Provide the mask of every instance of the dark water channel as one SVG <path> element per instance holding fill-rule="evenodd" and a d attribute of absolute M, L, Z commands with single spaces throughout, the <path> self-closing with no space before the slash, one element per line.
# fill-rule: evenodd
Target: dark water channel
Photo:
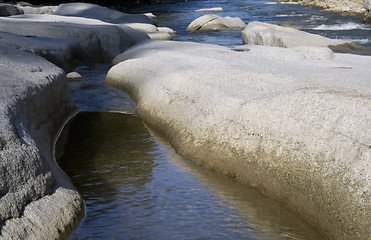
<path fill-rule="evenodd" d="M 84 76 L 86 81 L 69 83 L 75 102 L 81 111 L 65 130 L 68 137 L 65 142 L 63 156 L 59 162 L 84 198 L 86 205 L 86 215 L 80 227 L 71 235 L 69 239 L 324 239 L 310 225 L 278 203 L 245 186 L 240 185 L 229 178 L 204 169 L 177 155 L 171 147 L 159 137 L 153 134 L 134 113 L 135 106 L 127 94 L 104 85 L 104 78 L 109 66 L 105 65 L 97 65 L 94 69 L 81 68 L 77 71 Z M 225 31 L 185 32 L 187 25 L 198 17 L 207 13 L 194 12 L 196 9 L 216 7 L 221 7 L 225 10 L 214 14 L 225 16 L 239 17 L 246 23 L 253 21 L 260 21 L 290 26 L 329 37 L 345 40 L 371 47 L 371 25 L 361 24 L 362 16 L 325 12 L 315 7 L 306 7 L 295 5 L 265 4 L 269 1 L 255 0 L 201 0 L 177 3 L 146 6 L 131 10 L 135 12 L 152 12 L 158 16 L 159 25 L 173 28 L 177 33 L 172 40 L 202 42 L 229 46 L 242 44 L 241 32 Z"/>
<path fill-rule="evenodd" d="M 278 203 L 247 187 L 239 184 L 229 178 L 202 168 L 176 154 L 172 148 L 159 137 L 152 134 L 139 118 L 132 114 L 112 113 L 95 113 L 83 112 L 78 114 L 70 126 L 63 156 L 60 161 L 62 167 L 83 196 L 87 207 L 86 215 L 80 227 L 71 235 L 69 239 L 319 239 L 323 238 L 307 223 Z"/>

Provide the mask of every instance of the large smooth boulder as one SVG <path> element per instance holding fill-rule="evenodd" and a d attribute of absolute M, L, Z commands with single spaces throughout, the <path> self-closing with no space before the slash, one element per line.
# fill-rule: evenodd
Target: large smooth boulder
<path fill-rule="evenodd" d="M 225 47 L 197 43 L 177 42 L 145 41 L 120 55 L 106 76 L 106 84 L 123 89 L 128 92 L 136 103 L 138 115 L 153 128 L 162 133 L 180 154 L 198 163 L 231 176 L 244 183 L 283 203 L 320 229 L 330 239 L 368 239 L 370 235 L 371 191 L 370 171 L 371 157 L 371 84 L 369 80 L 371 73 L 371 57 L 346 54 L 335 54 L 334 60 L 313 60 L 309 58 L 285 60 L 287 53 L 293 56 L 303 54 L 292 49 L 278 48 L 274 58 L 263 56 L 264 51 L 271 52 L 273 47 L 257 46 L 246 46 L 245 51 L 233 51 Z"/>
<path fill-rule="evenodd" d="M 77 225 L 82 217 L 84 208 L 83 201 L 79 194 L 74 188 L 67 177 L 56 164 L 54 153 L 54 140 L 66 118 L 76 109 L 69 90 L 66 85 L 64 71 L 37 55 L 6 47 L 0 46 L 0 164 L 0 239 L 59 239 L 66 238 Z"/>
<path fill-rule="evenodd" d="M 92 62 L 87 53 L 86 53 L 78 42 L 72 40 L 62 39 L 49 38 L 33 37 L 26 37 L 21 35 L 13 34 L 5 32 L 0 32 L 0 46 L 17 49 L 33 53 L 42 57 L 53 63 L 68 72 L 72 71 L 79 66 L 85 65 L 86 66 L 91 66 Z"/>
<path fill-rule="evenodd" d="M 214 30 L 232 30 L 239 31 L 243 30 L 246 26 L 246 24 L 239 18 L 226 17 L 222 17 L 217 15 L 209 14 L 202 16 L 190 23 L 186 30 L 189 31 L 193 31 Z"/>
<path fill-rule="evenodd" d="M 150 24 L 157 25 L 157 21 L 149 17 L 144 14 L 126 14 L 121 12 L 97 5 L 88 3 L 67 3 L 59 5 L 57 9 L 52 13 L 56 15 L 67 16 L 81 17 L 94 19 L 98 19 L 102 21 L 116 24 L 129 23 L 146 23 Z"/>
<path fill-rule="evenodd" d="M 3 31 L 26 36 L 33 36 L 66 39 L 74 40 L 78 42 L 95 62 L 111 62 L 113 58 L 120 54 L 128 48 L 145 39 L 149 38 L 147 34 L 135 30 L 130 27 L 106 23 L 99 20 L 75 17 L 68 17 L 52 15 L 39 15 L 31 14 L 29 15 L 21 15 L 17 16 L 0 18 L 0 31 Z"/>
<path fill-rule="evenodd" d="M 0 16 L 7 16 L 23 14 L 23 11 L 16 6 L 11 4 L 6 4 L 0 3 Z"/>
<path fill-rule="evenodd" d="M 242 32 L 243 44 L 251 44 L 280 47 L 291 48 L 295 47 L 306 46 L 327 47 L 334 51 L 339 53 L 360 52 L 367 54 L 367 53 L 371 54 L 371 50 L 365 47 L 356 44 L 334 39 L 330 39 L 319 35 L 309 33 L 292 28 L 279 26 L 273 24 L 258 22 L 250 22 Z"/>

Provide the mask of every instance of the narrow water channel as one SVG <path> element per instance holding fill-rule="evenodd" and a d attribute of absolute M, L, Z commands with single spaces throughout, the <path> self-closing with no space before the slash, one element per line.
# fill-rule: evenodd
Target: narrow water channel
<path fill-rule="evenodd" d="M 127 94 L 104 85 L 104 78 L 109 66 L 98 63 L 94 69 L 78 69 L 87 81 L 69 83 L 75 102 L 81 112 L 71 122 L 62 135 L 67 136 L 64 142 L 64 155 L 59 161 L 61 166 L 71 179 L 84 198 L 86 206 L 86 217 L 69 239 L 260 239 L 325 239 L 313 227 L 277 202 L 264 196 L 253 189 L 237 183 L 232 179 L 202 168 L 176 154 L 172 148 L 159 137 L 153 134 L 134 113 L 135 105 Z M 266 4 L 265 0 L 199 0 L 168 4 L 143 6 L 132 11 L 137 12 L 154 12 L 158 17 L 159 25 L 173 28 L 178 33 L 172 38 L 176 41 L 194 41 L 231 46 L 242 44 L 241 33 L 224 31 L 190 32 L 184 31 L 189 23 L 205 13 L 195 13 L 195 9 L 223 6 L 224 11 L 217 14 L 224 16 L 240 17 L 244 22 L 259 21 L 286 25 L 325 36 L 349 41 L 371 47 L 371 25 L 360 24 L 361 16 L 326 12 L 318 8 L 295 5 Z"/>
<path fill-rule="evenodd" d="M 78 229 L 68 239 L 322 239 L 322 236 L 307 223 L 272 199 L 266 197 L 254 190 L 239 184 L 227 177 L 202 168 L 176 154 L 172 148 L 159 137 L 150 132 L 140 119 L 133 114 L 86 112 L 80 112 L 62 134 L 67 136 L 64 146 L 64 155 L 59 161 L 62 168 L 69 176 L 85 200 L 86 206 L 86 216 Z"/>

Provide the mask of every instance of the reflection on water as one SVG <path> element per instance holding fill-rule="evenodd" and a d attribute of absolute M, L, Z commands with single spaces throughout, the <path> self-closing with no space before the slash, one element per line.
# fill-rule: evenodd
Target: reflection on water
<path fill-rule="evenodd" d="M 196 165 L 177 155 L 171 147 L 158 137 L 153 136 L 137 116 L 115 113 L 86 113 L 79 113 L 70 126 L 64 149 L 65 154 L 60 160 L 60 164 L 83 196 L 87 207 L 86 217 L 78 229 L 71 235 L 69 239 L 319 239 L 323 238 L 312 227 L 276 202 L 245 186 L 236 183 L 230 178 L 214 173 Z"/>

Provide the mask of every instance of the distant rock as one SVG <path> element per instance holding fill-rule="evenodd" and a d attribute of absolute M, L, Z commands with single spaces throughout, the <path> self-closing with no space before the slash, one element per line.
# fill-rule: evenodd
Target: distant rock
<path fill-rule="evenodd" d="M 148 35 L 151 39 L 162 40 L 172 40 L 172 38 L 171 34 L 170 34 L 166 32 L 162 32 L 158 31 L 158 32 L 147 33 Z"/>
<path fill-rule="evenodd" d="M 221 7 L 216 7 L 212 8 L 207 8 L 195 10 L 195 12 L 218 12 L 223 11 L 223 8 Z"/>
<path fill-rule="evenodd" d="M 85 80 L 79 73 L 75 72 L 71 72 L 67 74 L 66 77 L 67 81 L 70 82 L 76 82 L 85 81 Z"/>
<path fill-rule="evenodd" d="M 245 51 L 233 51 L 225 47 L 206 44 L 170 41 L 169 42 L 148 40 L 133 47 L 116 58 L 118 64 L 112 67 L 107 75 L 106 84 L 125 90 L 137 104 L 136 112 L 149 126 L 158 131 L 171 143 L 178 153 L 204 166 L 234 177 L 238 181 L 249 185 L 280 201 L 310 222 L 330 239 L 368 239 L 370 227 L 371 197 L 370 165 L 371 147 L 371 82 L 371 56 L 362 56 L 350 54 L 335 54 L 334 60 L 314 60 L 302 57 L 308 53 L 307 48 L 293 49 L 258 46 L 245 46 Z M 286 54 L 296 58 L 285 62 Z M 272 53 L 280 52 L 280 57 L 276 59 Z"/>
<path fill-rule="evenodd" d="M 331 39 L 318 35 L 309 33 L 292 28 L 279 26 L 277 25 L 259 22 L 250 22 L 247 26 L 242 32 L 242 38 L 244 44 L 253 44 L 260 45 L 281 47 L 290 48 L 304 46 L 327 47 L 336 52 L 343 53 L 358 52 L 371 53 L 370 49 L 367 48 L 360 45 L 339 40 Z"/>
<path fill-rule="evenodd" d="M 189 25 L 186 30 L 189 31 L 194 31 L 215 30 L 228 30 L 239 31 L 243 30 L 246 26 L 246 24 L 239 18 L 225 17 L 221 17 L 217 15 L 208 14 L 198 18 L 189 24 Z"/>
<path fill-rule="evenodd" d="M 23 14 L 23 11 L 15 5 L 9 4 L 0 3 L 0 16 L 9 16 Z"/>
<path fill-rule="evenodd" d="M 313 5 L 324 8 L 325 10 L 343 12 L 361 13 L 365 13 L 365 9 L 363 6 L 363 1 L 369 1 L 367 0 L 350 0 L 346 1 L 342 0 L 301 0 L 297 1 L 298 4 L 307 5 Z M 286 2 L 288 1 L 283 1 Z"/>

